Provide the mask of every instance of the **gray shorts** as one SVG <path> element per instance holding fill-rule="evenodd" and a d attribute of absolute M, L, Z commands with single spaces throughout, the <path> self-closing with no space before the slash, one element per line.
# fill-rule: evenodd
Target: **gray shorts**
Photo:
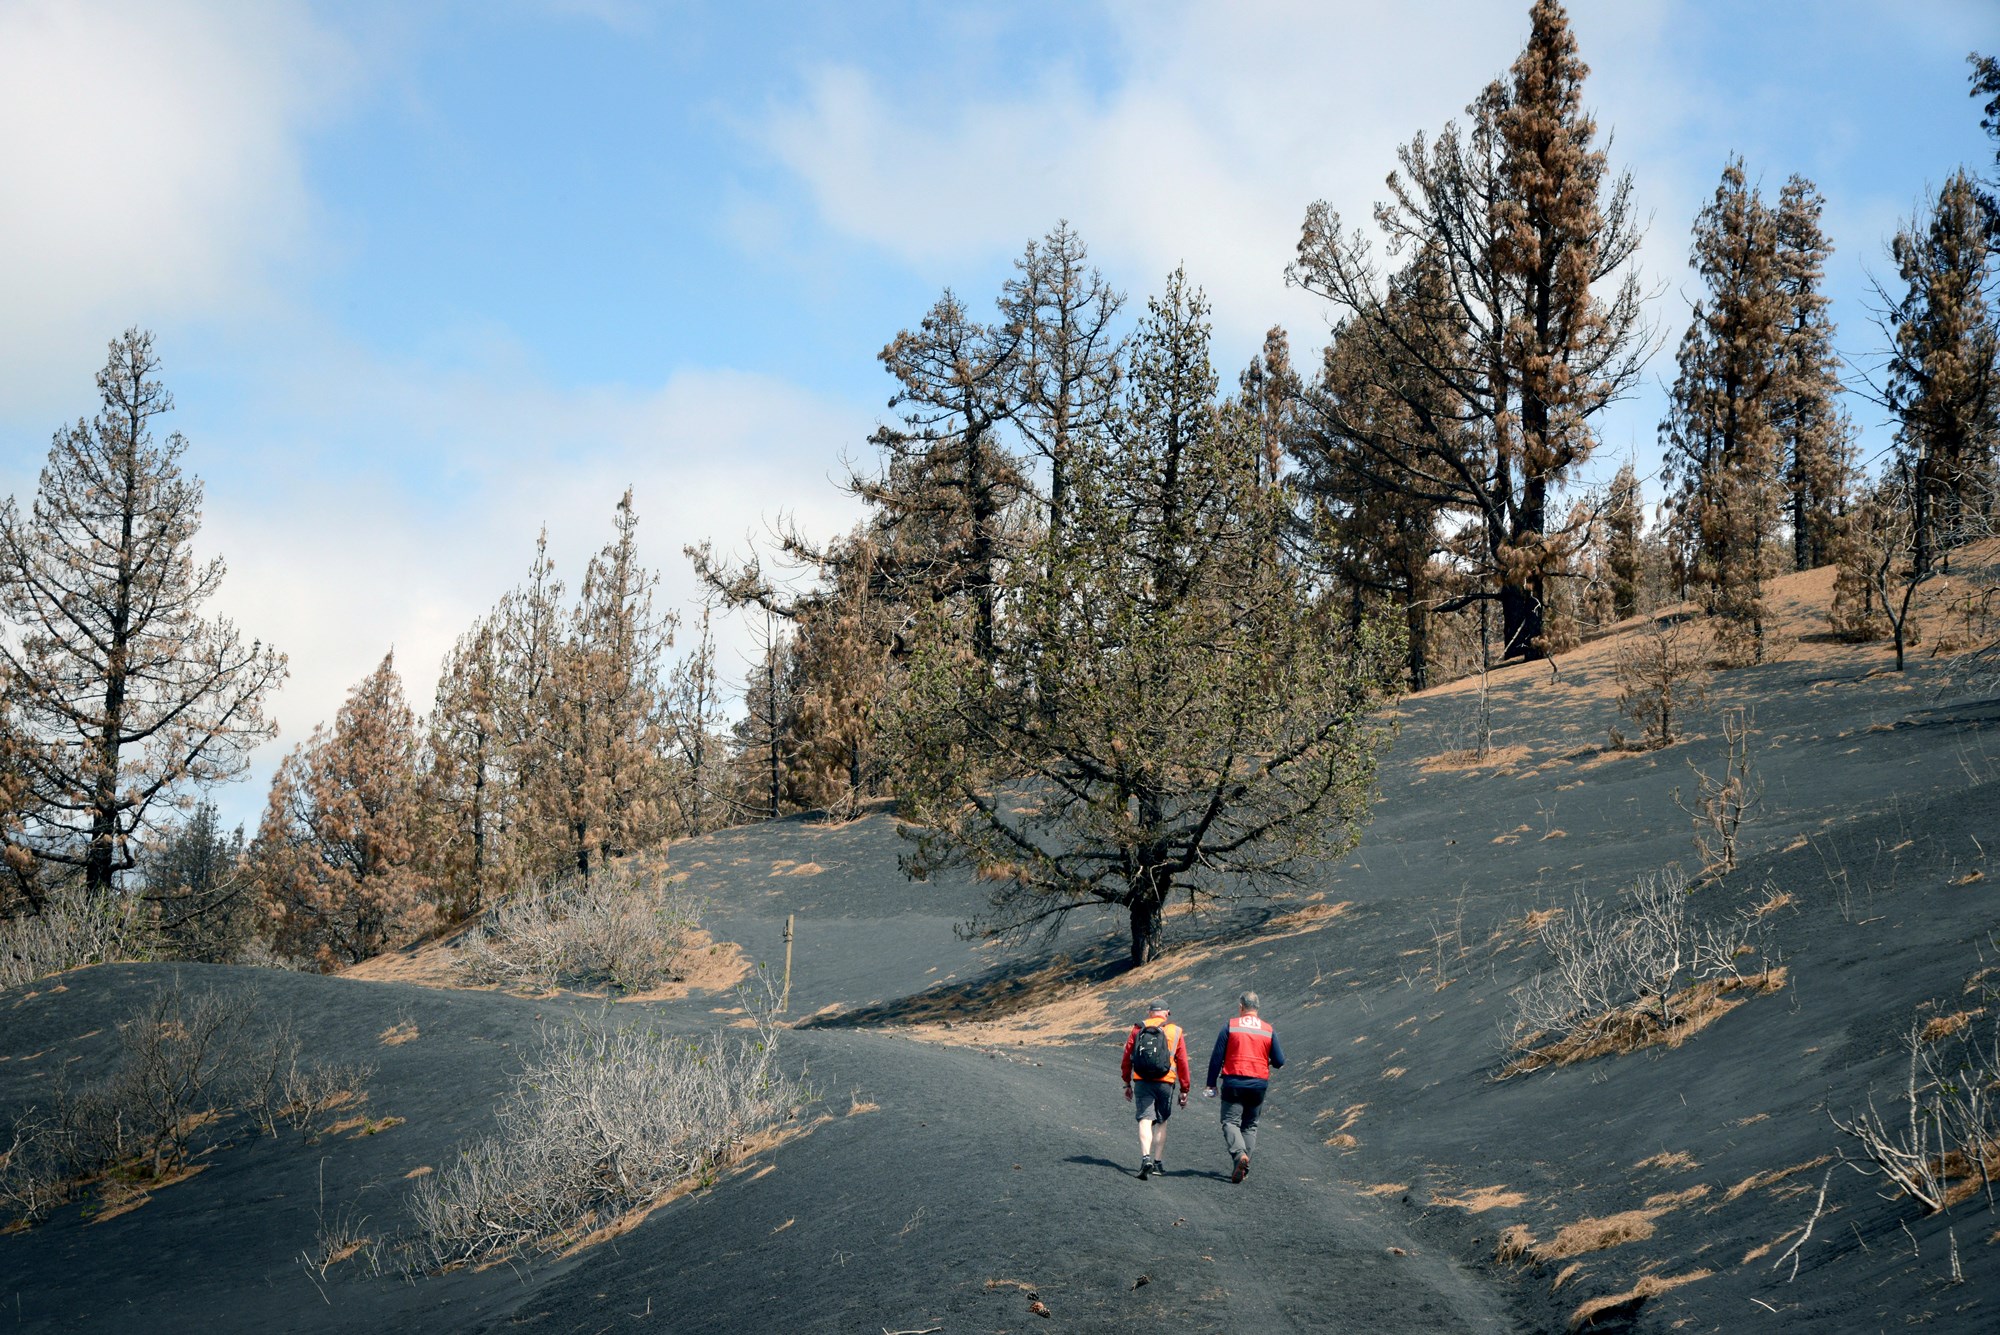
<path fill-rule="evenodd" d="M 1135 1079 L 1133 1083 L 1133 1100 L 1136 1120 L 1165 1122 L 1171 1115 L 1178 1089 L 1177 1082 L 1173 1080 L 1155 1081 Z"/>

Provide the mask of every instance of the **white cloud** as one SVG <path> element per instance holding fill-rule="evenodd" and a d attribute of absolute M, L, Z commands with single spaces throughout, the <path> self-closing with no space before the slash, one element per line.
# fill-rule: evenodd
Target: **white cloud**
<path fill-rule="evenodd" d="M 211 477 L 201 552 L 222 552 L 231 568 L 211 611 L 288 653 L 294 674 L 273 703 L 284 737 L 259 755 L 251 783 L 222 793 L 230 821 L 254 821 L 266 777 L 280 755 L 333 715 L 347 692 L 393 645 L 414 708 L 426 710 L 442 658 L 459 634 L 525 576 L 537 531 L 546 524 L 552 556 L 573 596 L 589 555 L 611 538 L 613 509 L 627 485 L 634 490 L 642 557 L 663 576 L 660 607 L 685 610 L 697 594 L 681 545 L 711 537 L 721 551 L 739 551 L 780 512 L 793 513 L 808 532 L 831 535 L 854 521 L 856 508 L 826 481 L 843 448 L 863 440 L 871 424 L 863 412 L 767 376 L 715 369 L 680 369 L 658 388 L 557 388 L 519 370 L 440 374 L 430 367 L 387 365 L 352 350 L 297 360 L 312 376 L 275 385 L 272 404 L 247 418 L 260 423 L 256 443 L 202 429 L 196 452 L 235 461 Z M 718 625 L 724 674 L 739 675 L 748 634 L 739 617 Z M 405 454 L 381 448 L 383 440 L 407 442 Z"/>
<path fill-rule="evenodd" d="M 0 11 L 0 231 L 0 290 L 8 294 L 0 320 L 0 394 L 10 413 L 36 419 L 66 406 L 75 367 L 98 365 L 105 340 L 128 324 L 159 325 L 175 319 L 233 313 L 269 301 L 268 266 L 298 251 L 312 213 L 300 163 L 299 136 L 341 88 L 348 67 L 344 49 L 293 3 L 163 5 L 142 0 L 18 0 Z"/>
<path fill-rule="evenodd" d="M 1400 144 L 1416 129 L 1436 130 L 1507 65 L 1525 33 L 1525 7 L 1468 0 L 1450 5 L 1327 6 L 1318 4 L 1119 6 L 1114 10 L 1119 76 L 1110 90 L 1089 90 L 1062 66 L 1051 66 L 1032 86 L 960 96 L 943 108 L 916 105 L 910 92 L 846 66 L 811 71 L 802 100 L 773 110 L 760 129 L 763 144 L 808 186 L 824 219 L 945 281 L 971 260 L 1011 251 L 1064 216 L 1091 242 L 1097 261 L 1142 294 L 1158 290 L 1165 273 L 1181 261 L 1213 300 L 1220 335 L 1246 353 L 1273 318 L 1314 333 L 1323 312 L 1316 303 L 1284 289 L 1282 276 L 1307 204 L 1324 197 L 1352 221 L 1365 221 Z M 1652 6 L 1634 6 L 1616 21 L 1633 24 Z"/>

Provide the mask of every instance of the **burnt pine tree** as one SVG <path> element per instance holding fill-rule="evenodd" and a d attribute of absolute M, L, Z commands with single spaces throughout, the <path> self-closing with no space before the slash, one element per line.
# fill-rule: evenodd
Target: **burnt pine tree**
<path fill-rule="evenodd" d="M 322 725 L 280 764 L 252 852 L 253 871 L 278 950 L 311 959 L 329 971 L 413 940 L 434 921 L 433 888 L 416 863 L 421 818 L 416 722 L 390 654 L 350 692 L 330 729 Z"/>
<path fill-rule="evenodd" d="M 445 660 L 425 736 L 428 745 L 422 792 L 427 821 L 423 861 L 440 895 L 440 906 L 452 922 L 476 913 L 506 889 L 510 873 L 507 855 L 508 822 L 506 752 L 501 726 L 507 678 L 494 618 L 482 617 L 456 644 Z"/>
<path fill-rule="evenodd" d="M 232 623 L 200 615 L 225 573 L 220 557 L 198 565 L 191 549 L 201 519 L 202 485 L 179 468 L 187 444 L 178 432 L 158 441 L 152 430 L 173 400 L 159 380 L 151 334 L 131 328 L 113 342 L 97 382 L 101 406 L 95 417 L 57 431 L 31 510 L 24 515 L 11 498 L 0 509 L 0 608 L 14 632 L 0 637 L 10 709 L 27 745 L 22 753 L 33 812 L 20 844 L 43 862 L 81 868 L 90 891 L 108 893 L 120 873 L 133 867 L 147 832 L 186 795 L 242 774 L 251 749 L 275 731 L 263 713 L 264 698 L 286 675 L 285 657 L 255 640 L 245 645 Z"/>
<path fill-rule="evenodd" d="M 1819 224 L 1825 201 L 1811 182 L 1795 174 L 1783 186 L 1776 211 L 1778 284 L 1786 309 L 1772 419 L 1779 433 L 1779 455 L 1788 505 L 1795 570 L 1815 568 L 1833 561 L 1838 517 L 1847 506 L 1853 466 L 1852 424 L 1841 405 L 1841 361 L 1833 346 L 1834 330 L 1824 289 L 1824 264 L 1833 248 Z"/>
<path fill-rule="evenodd" d="M 1705 609 L 1721 619 L 1718 634 L 1734 656 L 1761 661 L 1763 645 L 1762 585 L 1771 563 L 1780 496 L 1780 435 L 1773 416 L 1785 376 L 1784 349 L 1788 303 L 1779 278 L 1777 219 L 1746 179 L 1738 158 L 1727 165 L 1715 195 L 1696 219 L 1690 262 L 1705 287 L 1680 346 L 1668 417 L 1660 425 L 1661 440 L 1674 490 L 1671 498 L 1687 581 L 1696 587 Z"/>
<path fill-rule="evenodd" d="M 1391 315 L 1370 250 L 1323 202 L 1309 208 L 1290 280 L 1330 299 L 1404 386 L 1425 378 L 1424 398 L 1451 411 L 1475 435 L 1476 453 L 1467 459 L 1449 434 L 1408 442 L 1422 463 L 1417 471 L 1385 456 L 1379 472 L 1425 494 L 1450 494 L 1449 507 L 1474 525 L 1480 596 L 1500 603 L 1504 656 L 1541 657 L 1543 607 L 1549 580 L 1559 577 L 1574 536 L 1551 530 L 1551 499 L 1595 448 L 1590 420 L 1635 382 L 1645 355 L 1639 289 L 1626 265 L 1638 245 L 1628 176 L 1612 177 L 1581 98 L 1585 73 L 1561 4 L 1536 0 L 1530 39 L 1507 80 L 1489 85 L 1468 109 L 1466 125 L 1451 124 L 1432 142 L 1419 135 L 1399 151 L 1401 170 L 1390 177 L 1391 198 L 1374 212 L 1391 252 L 1442 265 L 1447 298 L 1421 330 Z"/>
<path fill-rule="evenodd" d="M 1884 295 L 1883 327 L 1890 340 L 1883 398 L 1898 420 L 1898 467 L 1910 477 L 1907 493 L 1913 516 L 1913 570 L 1927 576 L 1940 552 L 1990 531 L 1996 516 L 1996 447 L 2000 447 L 2000 333 L 1988 292 L 1995 260 L 1975 182 L 1963 169 L 1948 179 L 1930 208 L 1898 232 L 1889 247 L 1904 289 L 1899 297 Z"/>
<path fill-rule="evenodd" d="M 964 629 L 935 613 L 915 643 L 890 730 L 913 847 L 903 866 L 919 878 L 947 865 L 972 865 L 995 884 L 989 912 L 968 929 L 998 935 L 1055 926 L 1077 909 L 1108 908 L 1126 915 L 1134 964 L 1162 950 L 1162 911 L 1176 894 L 1196 902 L 1258 894 L 1352 845 L 1367 817 L 1378 737 L 1365 720 L 1394 674 L 1396 646 L 1369 627 L 1353 638 L 1323 616 L 1294 568 L 1267 559 L 1271 511 L 1286 499 L 1261 479 L 1256 412 L 1215 402 L 1202 301 L 1176 275 L 1165 297 L 1152 303 L 1131 351 L 1123 408 L 1111 434 L 1078 469 L 1054 563 L 1018 561 L 1004 567 L 995 660 L 982 662 Z"/>
<path fill-rule="evenodd" d="M 1059 541 L 1076 454 L 1081 444 L 1102 436 L 1116 401 L 1122 343 L 1113 326 L 1125 299 L 1088 262 L 1087 247 L 1066 222 L 1060 222 L 1039 242 L 1030 241 L 999 301 L 1003 325 L 1013 340 L 1009 367 L 1013 383 L 1006 392 L 1015 404 L 1011 419 L 1022 440 L 1047 469 L 1042 509 L 1045 529 L 1051 541 Z"/>

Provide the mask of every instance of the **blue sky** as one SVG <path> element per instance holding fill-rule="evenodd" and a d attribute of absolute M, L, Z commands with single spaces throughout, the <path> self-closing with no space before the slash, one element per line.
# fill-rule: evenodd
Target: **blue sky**
<path fill-rule="evenodd" d="M 467 3 L 0 0 L 0 401 L 0 487 L 25 500 L 57 424 L 90 411 L 105 340 L 130 323 L 155 329 L 192 467 L 209 485 L 203 547 L 231 564 L 217 610 L 290 653 L 294 676 L 274 705 L 285 735 L 259 759 L 260 779 L 392 645 L 420 710 L 451 639 L 519 577 L 541 524 L 573 580 L 627 483 L 636 488 L 643 544 L 676 603 L 691 593 L 681 543 L 742 544 L 781 510 L 827 532 L 855 517 L 830 480 L 844 450 L 860 457 L 889 390 L 873 354 L 948 286 L 984 306 L 1026 240 L 1066 216 L 1136 309 L 1179 261 L 1215 300 L 1218 357 L 1228 378 L 1273 321 L 1287 324 L 1303 361 L 1323 342 L 1324 311 L 1281 278 L 1306 204 L 1320 197 L 1362 222 L 1401 141 L 1441 125 L 1511 61 L 1526 33 L 1526 0 L 1198 5 L 1163 3 L 797 5 L 508 0 Z M 1687 227 L 1734 151 L 1772 195 L 1797 170 L 1824 190 L 1842 349 L 1863 364 L 1879 342 L 1864 303 L 1887 234 L 1958 163 L 1992 164 L 1965 81 L 1967 50 L 2000 50 L 2000 1 L 1575 0 L 1571 15 L 1592 74 L 1588 95 L 1650 222 L 1641 260 L 1662 345 L 1644 390 L 1603 419 L 1605 473 L 1629 452 L 1649 469 L 1673 346 L 1687 317 Z M 231 819 L 255 819 L 262 791 L 241 786 L 225 802 Z M 1854 406 L 1879 449 L 1875 410 Z"/>

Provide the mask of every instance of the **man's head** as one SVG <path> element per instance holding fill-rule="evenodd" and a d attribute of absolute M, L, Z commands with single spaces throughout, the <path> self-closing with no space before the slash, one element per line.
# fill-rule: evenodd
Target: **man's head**
<path fill-rule="evenodd" d="M 1260 1007 L 1260 1000 L 1258 994 L 1254 991 L 1244 991 L 1239 998 L 1239 1009 L 1242 1014 L 1257 1014 Z"/>
<path fill-rule="evenodd" d="M 1170 1015 L 1170 1008 L 1167 1002 L 1163 999 L 1156 998 L 1148 1003 L 1148 1015 L 1164 1017 Z"/>

